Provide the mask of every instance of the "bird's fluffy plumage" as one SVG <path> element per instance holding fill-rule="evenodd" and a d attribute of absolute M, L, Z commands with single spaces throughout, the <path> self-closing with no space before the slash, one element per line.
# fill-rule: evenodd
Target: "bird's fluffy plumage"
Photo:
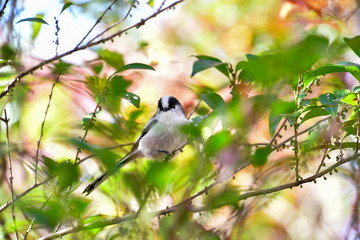
<path fill-rule="evenodd" d="M 180 130 L 181 126 L 186 125 L 188 121 L 185 115 L 183 108 L 178 100 L 172 96 L 163 96 L 158 102 L 158 108 L 156 114 L 148 121 L 139 137 L 136 141 L 131 150 L 125 157 L 116 163 L 113 171 L 108 170 L 104 172 L 85 188 L 83 192 L 87 195 L 90 193 L 99 185 L 115 172 L 129 162 L 139 157 L 154 158 L 162 157 L 180 147 L 186 142 L 186 137 Z"/>

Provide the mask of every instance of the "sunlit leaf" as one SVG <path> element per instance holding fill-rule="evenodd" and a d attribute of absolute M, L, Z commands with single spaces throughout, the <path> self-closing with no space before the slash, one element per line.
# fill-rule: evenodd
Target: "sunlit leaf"
<path fill-rule="evenodd" d="M 155 71 L 155 69 L 151 66 L 146 64 L 140 63 L 130 63 L 132 64 L 128 64 L 123 66 L 116 70 L 117 71 L 113 74 L 116 74 L 126 70 L 135 69 L 151 70 Z"/>
<path fill-rule="evenodd" d="M 87 115 L 83 117 L 82 122 L 83 128 L 84 130 L 88 128 L 89 128 L 89 123 L 91 128 L 94 124 L 96 117 L 100 112 L 101 111 L 97 111 L 95 114 L 95 117 L 91 123 L 90 122 L 91 119 L 93 114 L 92 113 L 88 114 Z"/>
<path fill-rule="evenodd" d="M 269 124 L 270 136 L 272 137 L 274 134 L 276 129 L 282 118 L 282 116 L 278 115 L 270 114 L 269 117 Z"/>
<path fill-rule="evenodd" d="M 153 186 L 162 191 L 170 182 L 174 173 L 175 166 L 173 162 L 171 161 L 163 161 L 159 162 L 151 162 L 148 170 L 146 176 L 147 181 Z"/>
<path fill-rule="evenodd" d="M 341 102 L 346 103 L 353 106 L 357 106 L 358 101 L 357 98 L 356 94 L 354 93 L 350 93 L 340 100 Z"/>
<path fill-rule="evenodd" d="M 111 80 L 109 85 L 109 89 L 110 93 L 115 95 L 116 96 L 120 97 L 124 95 L 125 94 L 127 89 L 131 84 L 131 82 L 125 79 L 121 76 L 117 76 L 116 74 Z"/>
<path fill-rule="evenodd" d="M 294 78 L 300 74 L 310 69 L 315 62 L 325 56 L 325 52 L 328 45 L 328 39 L 319 36 L 309 35 L 302 41 L 286 49 L 273 50 L 265 53 L 259 56 L 249 55 L 247 64 L 244 64 L 242 70 L 239 75 L 239 79 L 254 82 L 264 87 L 270 87 L 274 86 L 274 83 L 280 81 L 288 83 L 292 83 Z"/>
<path fill-rule="evenodd" d="M 60 190 L 63 190 L 68 188 L 69 187 L 78 180 L 79 174 L 79 166 L 67 161 L 65 161 L 60 163 L 57 171 L 57 175 L 59 178 L 59 180 L 58 181 Z"/>
<path fill-rule="evenodd" d="M 35 222 L 42 225 L 52 229 L 60 222 L 65 215 L 65 209 L 60 204 L 60 202 L 52 200 L 49 200 L 46 205 L 44 203 L 44 208 L 40 208 L 39 206 L 30 206 L 24 202 L 20 202 L 20 206 L 23 211 L 29 216 L 33 218 L 35 218 Z"/>
<path fill-rule="evenodd" d="M 42 25 L 42 23 L 34 21 L 32 24 L 32 37 L 31 35 L 32 40 L 35 40 L 39 33 L 41 29 Z M 42 14 L 37 14 L 36 18 L 42 19 L 45 16 Z"/>
<path fill-rule="evenodd" d="M 154 0 L 149 0 L 147 3 L 149 6 L 153 8 L 154 6 Z"/>
<path fill-rule="evenodd" d="M 360 57 L 360 36 L 356 36 L 352 38 L 344 38 L 345 43 L 351 48 L 358 57 Z"/>
<path fill-rule="evenodd" d="M 208 203 L 210 206 L 217 207 L 217 208 L 222 206 L 229 205 L 237 206 L 239 201 L 239 191 L 235 189 L 225 189 L 225 190 L 214 196 L 210 196 L 208 200 Z"/>
<path fill-rule="evenodd" d="M 7 44 L 3 44 L 1 47 L 0 51 L 1 55 L 1 58 L 7 60 L 11 60 L 15 59 L 16 55 L 16 53 L 14 49 L 9 45 Z"/>
<path fill-rule="evenodd" d="M 342 63 L 337 64 L 339 65 L 332 64 L 328 64 L 318 68 L 305 74 L 304 76 L 304 80 L 307 81 L 327 74 L 343 72 L 348 72 L 352 74 L 356 79 L 360 81 L 360 71 L 358 67 L 358 64 L 354 64 L 349 62 L 344 62 Z"/>
<path fill-rule="evenodd" d="M 319 107 L 315 108 L 306 113 L 304 117 L 302 119 L 302 123 L 308 120 L 316 117 L 329 115 L 329 112 L 322 108 L 322 107 Z"/>
<path fill-rule="evenodd" d="M 200 94 L 201 99 L 212 109 L 214 109 L 225 106 L 225 102 L 222 98 L 221 96 L 216 93 L 212 92 L 213 93 L 208 93 Z"/>
<path fill-rule="evenodd" d="M 47 24 L 48 26 L 48 23 L 41 18 L 34 17 L 32 18 L 28 18 L 22 19 L 15 23 L 28 22 L 37 22 L 43 24 Z"/>
<path fill-rule="evenodd" d="M 296 105 L 295 102 L 290 102 L 279 100 L 277 100 L 271 104 L 271 114 L 276 115 L 288 115 L 294 113 L 296 109 Z"/>
<path fill-rule="evenodd" d="M 354 87 L 352 91 L 353 93 L 357 93 L 360 92 L 360 86 L 355 86 L 357 87 Z"/>
<path fill-rule="evenodd" d="M 140 203 L 142 199 L 144 194 L 142 191 L 145 190 L 141 187 L 144 186 L 144 182 L 139 178 L 139 176 L 134 173 L 122 173 L 122 178 L 125 184 L 130 190 L 136 198 L 138 202 L 139 203 Z"/>
<path fill-rule="evenodd" d="M 346 95 L 350 93 L 350 90 L 348 89 L 338 89 L 334 90 L 334 93 L 337 99 L 340 99 L 346 96 Z"/>
<path fill-rule="evenodd" d="M 98 63 L 96 64 L 91 66 L 94 71 L 96 74 L 100 74 L 101 70 L 102 71 L 104 64 L 102 63 Z"/>
<path fill-rule="evenodd" d="M 319 96 L 319 101 L 320 101 L 322 105 L 326 105 L 324 107 L 326 111 L 327 111 L 334 117 L 335 117 L 338 109 L 338 102 L 336 101 L 337 99 L 335 95 L 331 93 L 327 93 Z"/>
<path fill-rule="evenodd" d="M 141 107 L 140 106 L 140 97 L 133 93 L 129 92 L 125 92 L 122 96 L 123 98 L 127 100 L 137 108 Z"/>
<path fill-rule="evenodd" d="M 72 64 L 65 62 L 61 60 L 59 60 L 59 62 L 53 64 L 53 67 L 51 67 L 53 74 L 57 75 L 61 74 L 62 75 L 68 73 L 70 68 L 72 67 Z"/>
<path fill-rule="evenodd" d="M 63 6 L 63 7 L 60 13 L 61 14 L 69 7 L 74 4 L 71 2 L 66 2 Z"/>
<path fill-rule="evenodd" d="M 110 51 L 102 48 L 100 48 L 97 50 L 98 56 L 99 54 L 100 59 L 104 60 L 105 62 L 111 66 L 116 69 L 120 69 L 124 64 L 123 55 L 119 53 L 114 51 Z"/>
<path fill-rule="evenodd" d="M 217 133 L 209 138 L 206 143 L 204 150 L 207 155 L 209 156 L 213 156 L 221 150 L 225 149 L 226 147 L 230 145 L 232 141 L 232 137 L 230 133 L 227 131 L 224 131 Z"/>
<path fill-rule="evenodd" d="M 272 152 L 272 148 L 269 146 L 265 147 L 257 148 L 254 154 L 251 159 L 251 162 L 254 167 L 260 167 L 264 165 L 265 165 L 268 159 L 268 155 Z"/>
<path fill-rule="evenodd" d="M 327 74 L 342 72 L 346 72 L 345 66 L 331 64 L 327 64 L 327 65 L 322 66 L 312 71 L 308 72 L 304 75 L 304 80 L 306 80 L 316 78 L 320 76 L 323 76 Z"/>
<path fill-rule="evenodd" d="M 228 70 L 225 64 L 220 60 L 216 58 L 208 56 L 202 55 L 197 55 L 199 56 L 195 56 L 199 59 L 194 62 L 191 77 L 192 77 L 196 74 L 207 69 L 214 67 L 219 71 L 225 75 L 227 78 L 229 75 Z"/>

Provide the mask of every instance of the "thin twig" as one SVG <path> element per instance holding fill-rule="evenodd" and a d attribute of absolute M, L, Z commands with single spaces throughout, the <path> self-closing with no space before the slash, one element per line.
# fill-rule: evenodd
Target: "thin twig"
<path fill-rule="evenodd" d="M 113 5 L 114 4 L 118 1 L 117 0 L 113 0 L 113 1 L 108 7 L 96 21 L 95 23 L 83 38 L 76 46 L 74 49 L 76 49 L 80 46 L 93 30 L 97 25 L 98 24 L 99 24 L 106 13 L 110 10 Z"/>
<path fill-rule="evenodd" d="M 276 133 L 274 135 L 270 141 L 268 145 L 271 146 L 275 140 L 277 136 L 278 136 L 280 132 L 287 122 L 287 118 L 286 117 Z"/>
<path fill-rule="evenodd" d="M 95 46 L 110 40 L 117 36 L 121 36 L 124 33 L 134 28 L 138 28 L 145 24 L 150 19 L 154 18 L 161 13 L 176 6 L 185 0 L 179 0 L 162 9 L 156 12 L 144 19 L 142 19 L 138 22 L 123 29 L 115 33 L 108 37 L 101 39 L 100 40 L 83 45 L 56 56 L 43 61 L 18 75 L 12 80 L 0 94 L 0 99 L 10 92 L 23 77 L 31 73 L 47 64 L 55 61 L 78 51 L 86 49 L 90 47 Z"/>
<path fill-rule="evenodd" d="M 8 159 L 9 171 L 9 179 L 11 195 L 12 209 L 12 215 L 15 231 L 16 239 L 18 240 L 19 238 L 16 221 L 15 211 L 14 206 L 15 206 L 14 199 L 13 179 L 12 165 L 10 153 L 9 126 L 8 124 L 9 120 L 7 116 L 7 112 L 5 108 L 4 110 L 4 114 L 6 130 L 6 142 Z"/>
<path fill-rule="evenodd" d="M 41 126 L 40 131 L 40 135 L 37 144 L 36 154 L 35 161 L 35 171 L 34 169 L 35 177 L 35 185 L 37 182 L 37 178 L 38 168 L 39 156 L 40 146 L 43 135 L 44 127 L 50 105 L 52 99 L 53 93 L 55 86 L 59 80 L 60 79 L 60 75 L 58 75 L 56 79 L 51 88 L 51 91 L 50 91 L 48 103 L 45 111 L 43 120 Z"/>
<path fill-rule="evenodd" d="M 6 0 L 1 10 L 0 11 L 0 21 L 3 15 L 8 2 L 10 1 L 8 0 Z"/>
<path fill-rule="evenodd" d="M 123 18 L 118 21 L 110 26 L 108 27 L 100 33 L 90 40 L 87 44 L 91 43 L 92 42 L 96 39 L 101 36 L 105 33 L 121 23 L 122 22 L 127 19 L 127 18 L 130 14 L 130 13 L 134 6 L 136 2 L 135 0 L 134 0 L 132 4 L 131 4 L 129 9 Z M 77 47 L 80 45 L 79 43 Z"/>
<path fill-rule="evenodd" d="M 120 144 L 110 147 L 104 148 L 101 150 L 109 150 L 121 147 L 133 145 L 135 143 L 133 142 L 129 142 L 131 143 Z M 86 160 L 91 158 L 97 156 L 97 154 L 92 154 L 90 155 L 89 155 L 78 161 L 78 164 L 80 164 Z"/>
<path fill-rule="evenodd" d="M 200 105 L 202 100 L 200 99 L 195 107 L 192 112 L 191 111 L 187 118 L 187 119 L 191 119 L 189 118 L 196 112 Z"/>
<path fill-rule="evenodd" d="M 49 178 L 48 178 L 43 181 L 36 184 L 34 184 L 29 188 L 27 189 L 22 193 L 18 195 L 13 199 L 9 201 L 8 201 L 0 207 L 0 213 L 6 209 L 16 201 L 21 198 L 23 197 L 33 190 L 42 185 L 46 183 L 51 179 Z"/>
<path fill-rule="evenodd" d="M 79 146 L 78 146 L 75 158 L 75 164 L 77 164 L 80 160 L 79 155 L 82 149 L 82 146 L 84 142 L 86 137 L 87 137 L 88 132 L 90 129 L 91 125 L 94 120 L 96 116 L 96 113 L 98 109 L 99 108 L 102 101 L 100 100 L 99 100 L 95 107 L 94 111 L 93 112 L 86 128 L 83 137 L 81 139 Z M 106 87 L 103 88 L 106 89 Z"/>
<path fill-rule="evenodd" d="M 330 116 L 325 118 L 321 120 L 320 120 L 311 126 L 306 129 L 302 131 L 298 132 L 297 136 L 299 136 L 306 133 L 310 130 L 314 128 L 323 122 L 328 120 L 332 118 L 332 116 Z M 291 136 L 285 140 L 280 143 L 277 143 L 279 144 L 273 146 L 273 149 L 279 148 L 280 147 L 291 140 L 291 139 L 295 138 L 295 135 L 293 135 Z"/>
<path fill-rule="evenodd" d="M 25 234 L 24 233 L 24 237 L 23 240 L 26 240 L 27 236 L 29 233 L 36 219 L 36 217 L 34 217 L 31 222 Z M 46 200 L 40 208 L 41 211 L 44 207 L 45 207 L 49 200 L 53 192 L 52 190 Z"/>
<path fill-rule="evenodd" d="M 330 148 L 325 148 L 325 150 L 323 156 L 316 172 L 317 175 L 320 171 L 321 169 L 321 168 L 323 165 L 326 157 L 328 153 L 328 149 Z M 329 144 L 329 140 L 326 140 L 325 145 L 328 145 Z"/>

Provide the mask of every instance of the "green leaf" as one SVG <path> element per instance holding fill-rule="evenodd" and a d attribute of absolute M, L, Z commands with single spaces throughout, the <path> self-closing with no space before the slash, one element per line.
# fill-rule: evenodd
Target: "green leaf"
<path fill-rule="evenodd" d="M 61 74 L 65 74 L 69 72 L 69 70 L 72 66 L 72 64 L 67 63 L 61 60 L 59 60 L 59 62 L 53 64 L 54 66 L 55 67 L 51 67 L 52 71 L 53 74 L 57 75 Z"/>
<path fill-rule="evenodd" d="M 90 123 L 90 120 L 93 114 L 91 113 L 86 115 L 85 115 L 82 120 L 83 130 L 84 128 L 84 130 L 88 128 Z M 91 123 L 91 127 L 90 125 L 91 128 L 94 124 L 96 116 L 102 111 L 98 111 L 95 113 L 95 117 Z"/>
<path fill-rule="evenodd" d="M 135 94 L 129 92 L 125 92 L 122 97 L 127 100 L 137 108 L 141 107 L 140 106 L 140 97 Z"/>
<path fill-rule="evenodd" d="M 146 177 L 148 183 L 162 191 L 163 190 L 168 186 L 172 179 L 174 175 L 175 166 L 173 162 L 171 161 L 164 161 L 160 162 L 150 162 L 150 166 L 147 172 Z"/>
<path fill-rule="evenodd" d="M 321 107 L 316 107 L 318 108 L 315 108 L 306 113 L 306 115 L 302 118 L 302 122 L 300 123 L 302 123 L 308 120 L 316 117 L 329 115 L 329 112 L 325 110 L 325 109 Z"/>
<path fill-rule="evenodd" d="M 154 6 L 154 0 L 149 0 L 147 3 L 149 6 L 153 8 Z"/>
<path fill-rule="evenodd" d="M 216 93 L 212 92 L 213 93 L 208 93 L 200 94 L 201 99 L 212 109 L 214 110 L 214 109 L 225 106 L 225 102 L 222 98 L 221 96 Z"/>
<path fill-rule="evenodd" d="M 27 18 L 19 20 L 16 24 L 23 22 L 37 22 L 43 24 L 47 24 L 48 26 L 48 23 L 41 18 L 34 17 L 32 18 Z"/>
<path fill-rule="evenodd" d="M 199 55 L 195 57 L 199 59 L 198 60 L 194 62 L 191 77 L 192 77 L 196 74 L 209 68 L 214 67 L 219 71 L 225 75 L 227 77 L 229 77 L 228 69 L 227 68 L 225 63 L 224 63 L 220 60 L 216 58 L 210 56 L 200 55 Z"/>
<path fill-rule="evenodd" d="M 349 93 L 349 94 L 345 96 L 345 97 L 340 100 L 340 102 L 346 103 L 353 106 L 356 106 L 358 101 L 357 98 L 356 94 L 354 93 Z"/>
<path fill-rule="evenodd" d="M 270 114 L 269 117 L 269 127 L 271 138 L 274 134 L 276 129 L 282 118 L 282 116 L 278 115 Z"/>
<path fill-rule="evenodd" d="M 99 54 L 100 59 L 104 60 L 107 64 L 116 69 L 118 69 L 125 65 L 124 64 L 123 55 L 119 54 L 118 52 L 106 50 L 106 49 L 99 48 L 97 51 L 98 56 Z"/>
<path fill-rule="evenodd" d="M 327 64 L 312 71 L 308 72 L 304 75 L 304 79 L 305 81 L 311 79 L 317 78 L 317 77 L 326 75 L 327 74 L 342 72 L 347 72 L 346 67 L 341 65 Z"/>
<path fill-rule="evenodd" d="M 244 61 L 239 61 L 236 66 L 235 69 L 236 73 L 237 72 L 241 70 L 247 66 L 248 62 Z"/>
<path fill-rule="evenodd" d="M 78 165 L 76 165 L 70 162 L 66 161 L 60 163 L 58 168 L 56 174 L 59 178 L 59 180 L 58 182 L 60 190 L 63 190 L 68 188 L 69 187 L 78 180 L 79 174 L 79 169 Z"/>
<path fill-rule="evenodd" d="M 266 164 L 266 163 L 268 159 L 268 155 L 272 152 L 272 148 L 269 146 L 265 146 L 267 147 L 257 148 L 255 152 L 251 159 L 251 162 L 254 167 L 260 167 Z"/>
<path fill-rule="evenodd" d="M 155 71 L 155 70 L 152 66 L 141 63 L 130 63 L 132 64 L 128 64 L 121 67 L 115 71 L 112 75 L 117 74 L 117 73 L 125 71 L 125 70 L 136 69 L 152 70 Z"/>
<path fill-rule="evenodd" d="M 274 102 L 271 105 L 271 114 L 276 115 L 280 115 L 284 116 L 286 115 L 293 114 L 294 113 L 296 109 L 296 105 L 295 102 L 290 102 L 279 100 Z"/>
<path fill-rule="evenodd" d="M 248 61 L 251 61 L 260 59 L 260 57 L 256 55 L 252 54 L 246 54 L 246 57 Z"/>
<path fill-rule="evenodd" d="M 2 59 L 9 60 L 14 60 L 16 56 L 16 52 L 15 51 L 11 46 L 7 44 L 3 44 L 1 47 L 0 52 L 1 55 L 0 55 Z"/>
<path fill-rule="evenodd" d="M 337 99 L 341 99 L 346 96 L 346 95 L 350 93 L 350 90 L 348 89 L 338 89 L 334 90 L 334 93 Z"/>
<path fill-rule="evenodd" d="M 33 22 L 32 25 L 32 37 L 31 35 L 32 40 L 35 40 L 39 33 L 41 29 L 42 23 L 37 22 Z M 45 16 L 42 14 L 37 14 L 37 16 L 36 17 L 40 19 L 41 19 Z"/>
<path fill-rule="evenodd" d="M 324 107 L 326 111 L 327 111 L 334 117 L 335 117 L 338 109 L 338 102 L 336 101 L 337 99 L 335 95 L 331 93 L 327 93 L 319 96 L 319 101 L 320 101 L 322 105 L 326 105 Z"/>
<path fill-rule="evenodd" d="M 113 76 L 111 80 L 109 86 L 110 93 L 115 96 L 120 97 L 124 96 L 128 87 L 131 85 L 131 82 L 125 79 L 121 76 Z"/>
<path fill-rule="evenodd" d="M 63 6 L 63 7 L 60 13 L 61 14 L 69 7 L 74 4 L 71 2 L 66 2 Z"/>
<path fill-rule="evenodd" d="M 210 137 L 207 141 L 205 146 L 204 151 L 208 156 L 213 156 L 221 150 L 222 150 L 231 144 L 232 140 L 232 138 L 231 134 L 227 131 L 222 131 Z"/>
<path fill-rule="evenodd" d="M 143 183 L 138 175 L 134 173 L 130 173 L 124 172 L 126 173 L 122 173 L 122 178 L 127 188 L 130 189 L 130 190 L 135 197 L 138 203 L 140 203 L 142 199 L 144 188 L 143 190 L 142 186 L 146 185 Z"/>
<path fill-rule="evenodd" d="M 97 75 L 100 74 L 101 70 L 102 71 L 104 64 L 102 63 L 98 63 L 91 66 L 91 67 Z"/>
<path fill-rule="evenodd" d="M 355 86 L 357 87 L 354 87 L 352 91 L 353 93 L 357 93 L 360 92 L 360 86 Z"/>
<path fill-rule="evenodd" d="M 356 36 L 352 38 L 344 38 L 345 43 L 351 48 L 358 57 L 360 57 L 360 35 L 358 36 Z"/>

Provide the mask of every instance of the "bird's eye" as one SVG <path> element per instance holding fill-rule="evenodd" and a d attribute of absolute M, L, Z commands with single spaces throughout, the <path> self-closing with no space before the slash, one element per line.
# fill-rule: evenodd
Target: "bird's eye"
<path fill-rule="evenodd" d="M 175 109 L 176 106 L 174 105 L 170 108 Z"/>

